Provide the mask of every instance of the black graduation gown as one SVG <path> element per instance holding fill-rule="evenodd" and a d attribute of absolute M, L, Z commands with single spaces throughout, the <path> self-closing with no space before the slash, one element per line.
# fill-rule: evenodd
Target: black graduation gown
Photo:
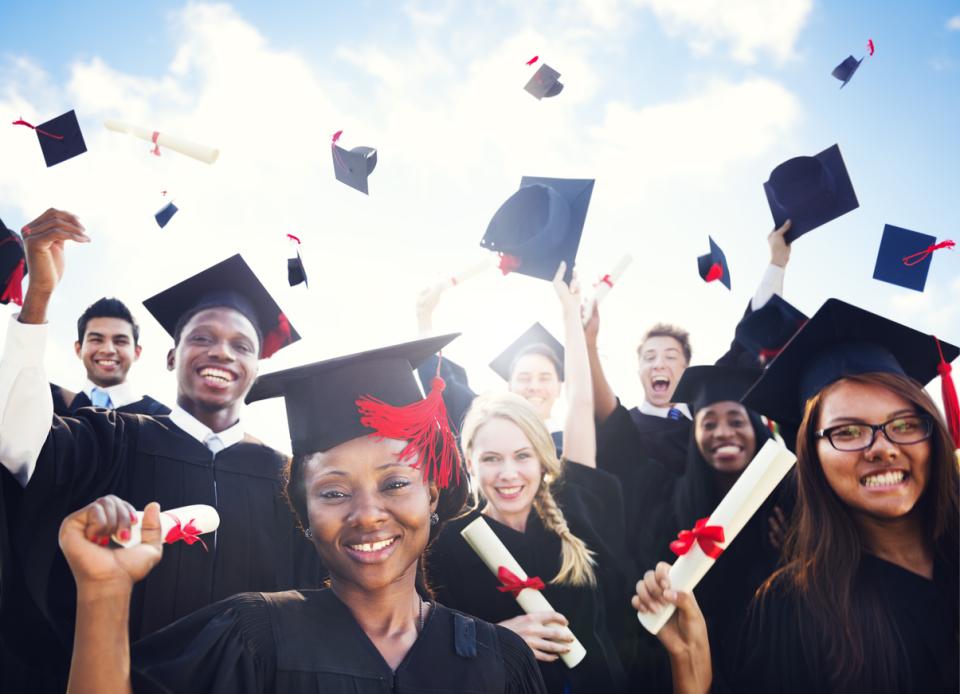
<path fill-rule="evenodd" d="M 61 416 L 72 416 L 79 408 L 93 406 L 87 395 L 83 392 L 73 393 L 51 382 L 50 387 L 54 405 L 54 414 Z M 119 412 L 150 415 L 170 414 L 171 409 L 156 400 L 146 395 L 139 400 L 114 409 Z M 66 402 L 69 397 L 70 402 Z"/>
<path fill-rule="evenodd" d="M 228 596 L 253 589 L 273 590 L 319 586 L 323 573 L 316 551 L 296 527 L 293 516 L 282 496 L 283 454 L 249 438 L 214 455 L 202 444 L 175 426 L 167 416 L 150 417 L 82 407 L 73 418 L 56 417 L 29 483 L 20 493 L 10 526 L 12 553 L 24 576 L 17 592 L 5 592 L 0 637 L 25 663 L 41 663 L 45 670 L 63 672 L 68 669 L 75 610 L 75 585 L 56 540 L 63 517 L 105 494 L 115 494 L 141 509 L 152 500 L 167 509 L 193 504 L 208 504 L 218 509 L 221 521 L 218 533 L 203 538 L 209 550 L 179 542 L 165 546 L 163 560 L 133 591 L 129 632 L 134 639 L 147 635 L 185 615 Z M 54 653 L 38 650 L 31 641 L 44 638 L 22 613 L 30 599 L 55 630 L 61 647 Z"/>
<path fill-rule="evenodd" d="M 596 553 L 598 586 L 594 588 L 550 585 L 549 581 L 558 573 L 561 563 L 561 541 L 555 533 L 547 531 L 536 513 L 531 512 L 525 532 L 521 533 L 485 516 L 487 522 L 528 575 L 540 577 L 548 585 L 543 592 L 552 607 L 568 619 L 570 628 L 587 650 L 586 658 L 571 671 L 560 660 L 550 663 L 538 662 L 549 692 L 615 692 L 625 690 L 624 659 L 632 660 L 639 625 L 630 604 L 635 571 L 626 556 L 621 495 L 616 480 L 601 472 L 567 461 L 561 483 L 555 491 L 555 496 L 572 531 Z M 460 531 L 480 514 L 476 511 L 447 524 L 427 552 L 427 577 L 439 600 L 457 609 L 495 623 L 524 614 L 512 594 L 498 592 L 499 581 L 460 535 Z"/>
<path fill-rule="evenodd" d="M 895 652 L 869 655 L 866 667 L 870 668 L 869 658 L 896 659 L 900 677 L 898 682 L 875 684 L 869 691 L 878 692 L 887 683 L 890 692 L 925 694 L 955 693 L 960 690 L 960 606 L 957 601 L 960 591 L 956 571 L 947 570 L 945 562 L 936 562 L 932 581 L 875 556 L 864 553 L 853 589 L 855 593 L 864 590 L 875 591 L 889 609 L 887 613 L 899 639 L 900 647 Z M 831 693 L 823 644 L 811 626 L 812 620 L 800 600 L 779 577 L 762 602 L 762 610 L 756 602 L 748 625 L 743 632 L 738 648 L 718 681 L 715 673 L 715 689 L 739 693 L 768 692 L 775 694 Z"/>
<path fill-rule="evenodd" d="M 134 692 L 252 694 L 262 692 L 345 694 L 387 694 L 391 692 L 441 694 L 446 692 L 538 694 L 545 690 L 532 653 L 520 637 L 507 630 L 467 616 L 433 603 L 421 633 L 396 671 L 392 671 L 346 607 L 331 590 L 306 590 L 270 594 L 256 593 L 241 594 L 205 608 L 136 643 L 132 649 L 132 677 Z"/>

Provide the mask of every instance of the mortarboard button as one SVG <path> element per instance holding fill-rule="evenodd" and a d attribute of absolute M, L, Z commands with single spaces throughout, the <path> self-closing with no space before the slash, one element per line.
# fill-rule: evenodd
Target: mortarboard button
<path fill-rule="evenodd" d="M 528 329 L 490 363 L 490 367 L 506 381 L 510 382 L 513 369 L 516 363 L 521 357 L 531 353 L 535 353 L 544 356 L 552 362 L 556 368 L 560 382 L 564 381 L 564 358 L 565 352 L 562 343 L 558 340 L 538 322 Z"/>
<path fill-rule="evenodd" d="M 0 219 L 0 304 L 7 304 L 11 302 L 22 306 L 22 281 L 27 271 L 22 239 L 16 233 L 6 227 Z"/>
<path fill-rule="evenodd" d="M 333 137 L 332 152 L 335 175 L 337 180 L 363 193 L 368 195 L 368 178 L 375 168 L 377 163 L 377 150 L 370 147 L 355 147 L 350 150 L 345 150 L 336 143 L 342 131 L 338 131 Z"/>
<path fill-rule="evenodd" d="M 785 300 L 780 295 L 774 294 L 767 303 L 745 316 L 736 327 L 735 338 L 749 353 L 764 363 L 768 362 L 778 355 L 789 341 L 807 321 L 808 317 Z"/>
<path fill-rule="evenodd" d="M 529 80 L 524 89 L 539 100 L 556 96 L 563 90 L 563 84 L 559 81 L 560 73 L 555 70 L 544 63 Z"/>
<path fill-rule="evenodd" d="M 863 61 L 862 57 L 859 61 L 850 55 L 839 64 L 831 73 L 832 76 L 842 82 L 840 86 L 841 90 L 849 82 Z"/>
<path fill-rule="evenodd" d="M 710 246 L 710 253 L 697 257 L 698 268 L 700 276 L 708 283 L 719 279 L 730 291 L 731 287 L 731 278 L 725 255 L 722 250 L 714 241 L 712 237 L 708 237 Z"/>
<path fill-rule="evenodd" d="M 170 202 L 156 213 L 155 216 L 156 221 L 160 228 L 164 228 L 178 211 L 178 209 L 173 202 Z"/>
<path fill-rule="evenodd" d="M 511 271 L 546 280 L 553 280 L 561 261 L 566 261 L 565 281 L 570 281 L 594 184 L 594 179 L 563 179 L 532 177 L 523 177 L 519 189 L 504 202 L 492 218 L 480 243 L 484 248 L 501 254 L 501 270 L 506 274 Z"/>
<path fill-rule="evenodd" d="M 953 245 L 950 241 L 938 245 L 934 236 L 894 226 L 889 224 L 884 227 L 873 276 L 875 279 L 922 292 L 925 286 L 932 259 L 932 252 L 938 248 L 949 247 Z"/>
<path fill-rule="evenodd" d="M 685 369 L 672 397 L 677 402 L 688 403 L 694 413 L 705 407 L 717 402 L 730 401 L 739 402 L 764 371 L 758 368 L 727 367 L 710 365 L 690 366 Z"/>
<path fill-rule="evenodd" d="M 792 223 L 785 236 L 785 242 L 791 243 L 802 235 L 860 206 L 838 146 L 836 144 L 812 157 L 806 156 L 796 157 L 780 164 L 771 173 L 769 179 L 763 186 L 774 221 L 775 228 L 779 228 L 789 219 Z"/>
<path fill-rule="evenodd" d="M 34 126 L 21 119 L 15 121 L 13 125 L 22 125 L 35 129 L 45 162 L 48 168 L 88 151 L 87 150 L 74 109 L 63 114 L 38 126 Z"/>

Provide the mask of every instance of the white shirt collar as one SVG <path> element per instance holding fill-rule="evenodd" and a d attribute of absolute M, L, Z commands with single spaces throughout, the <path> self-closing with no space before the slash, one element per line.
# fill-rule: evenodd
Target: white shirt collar
<path fill-rule="evenodd" d="M 135 393 L 129 383 L 125 381 L 122 383 L 104 388 L 98 386 L 88 379 L 86 379 L 82 392 L 92 401 L 92 391 L 94 387 L 98 387 L 102 390 L 108 393 L 115 409 L 140 400 L 142 396 Z"/>
<path fill-rule="evenodd" d="M 188 413 L 177 404 L 173 404 L 170 416 L 171 421 L 178 427 L 205 446 L 208 439 L 214 432 L 207 426 Z M 240 442 L 244 437 L 243 422 L 239 421 L 227 429 L 215 434 L 226 448 Z"/>
<path fill-rule="evenodd" d="M 638 408 L 643 414 L 665 418 L 667 419 L 670 407 L 659 407 L 652 404 L 644 398 Z M 693 420 L 689 409 L 686 403 L 675 403 L 673 406 L 681 412 L 688 420 Z"/>

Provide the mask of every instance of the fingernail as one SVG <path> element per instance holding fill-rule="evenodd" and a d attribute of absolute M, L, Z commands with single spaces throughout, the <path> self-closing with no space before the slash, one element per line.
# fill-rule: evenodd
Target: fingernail
<path fill-rule="evenodd" d="M 118 534 L 120 540 L 125 541 L 130 539 L 130 529 L 122 529 Z"/>
<path fill-rule="evenodd" d="M 677 592 L 671 589 L 669 589 L 664 592 L 664 597 L 674 602 L 677 598 Z"/>
<path fill-rule="evenodd" d="M 98 544 L 102 546 L 107 546 L 110 542 L 110 538 L 106 537 L 103 537 L 98 539 Z"/>
<path fill-rule="evenodd" d="M 28 225 L 24 225 L 21 230 L 21 233 L 24 234 L 28 234 L 30 230 L 29 226 Z"/>
<path fill-rule="evenodd" d="M 138 520 L 136 513 L 131 511 L 130 515 L 131 521 L 134 525 L 135 524 L 139 521 Z"/>

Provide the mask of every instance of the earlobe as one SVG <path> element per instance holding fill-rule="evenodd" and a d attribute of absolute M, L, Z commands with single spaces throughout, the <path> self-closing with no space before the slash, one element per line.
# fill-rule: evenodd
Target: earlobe
<path fill-rule="evenodd" d="M 175 349 L 169 349 L 167 356 L 167 367 L 168 371 L 173 371 L 175 368 Z"/>
<path fill-rule="evenodd" d="M 75 352 L 78 357 L 82 356 L 81 355 L 81 344 L 79 341 L 75 341 Z"/>
<path fill-rule="evenodd" d="M 139 359 L 141 354 L 142 348 L 139 344 L 135 346 L 134 357 L 134 361 L 135 361 Z"/>

